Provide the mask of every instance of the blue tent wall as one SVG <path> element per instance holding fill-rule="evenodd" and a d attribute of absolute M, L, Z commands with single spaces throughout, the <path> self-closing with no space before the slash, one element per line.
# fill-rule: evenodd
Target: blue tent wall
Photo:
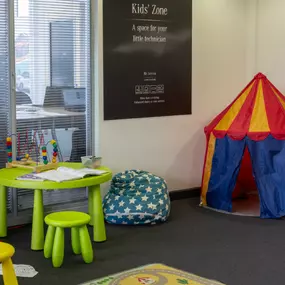
<path fill-rule="evenodd" d="M 248 146 L 252 161 L 253 173 L 257 186 L 260 198 L 260 216 L 263 218 L 277 218 L 285 216 L 285 141 L 275 139 L 271 136 L 262 141 L 255 142 L 247 138 L 239 141 L 230 139 L 227 136 L 216 140 L 215 152 L 213 157 L 211 175 L 206 198 L 208 206 L 217 209 L 230 212 L 232 211 L 232 195 L 240 168 L 242 158 L 246 146 Z"/>
<path fill-rule="evenodd" d="M 279 218 L 285 215 L 285 141 L 275 139 L 270 135 L 266 140 L 255 142 L 247 138 L 247 143 L 251 156 L 253 170 L 260 198 L 260 216 L 263 218 Z"/>
<path fill-rule="evenodd" d="M 216 209 L 231 212 L 232 210 L 232 193 L 234 189 L 240 168 L 241 162 L 245 147 L 245 139 L 239 141 L 237 140 L 233 140 L 226 136 L 226 137 L 216 140 L 215 152 L 213 157 L 211 175 L 208 188 L 207 196 L 206 198 L 208 206 Z"/>

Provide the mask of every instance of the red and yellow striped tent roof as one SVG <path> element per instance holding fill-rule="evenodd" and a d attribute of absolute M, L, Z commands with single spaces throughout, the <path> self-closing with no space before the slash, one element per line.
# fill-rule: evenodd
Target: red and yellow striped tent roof
<path fill-rule="evenodd" d="M 227 135 L 233 139 L 238 140 L 242 139 L 246 136 L 256 141 L 265 139 L 269 135 L 271 135 L 277 139 L 285 140 L 285 98 L 269 80 L 262 73 L 258 73 L 253 79 L 230 105 L 209 124 L 205 129 L 205 133 L 208 135 L 212 133 L 217 138 L 222 138 Z"/>

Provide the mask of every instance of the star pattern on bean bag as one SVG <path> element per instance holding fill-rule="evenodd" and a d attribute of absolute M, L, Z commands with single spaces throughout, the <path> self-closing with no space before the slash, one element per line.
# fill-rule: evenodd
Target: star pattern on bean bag
<path fill-rule="evenodd" d="M 110 223 L 117 224 L 156 224 L 167 220 L 170 210 L 170 202 L 169 195 L 167 191 L 167 185 L 164 179 L 149 173 L 143 171 L 139 172 L 135 171 L 126 171 L 113 177 L 110 190 L 105 197 L 103 203 L 104 212 L 106 221 Z"/>

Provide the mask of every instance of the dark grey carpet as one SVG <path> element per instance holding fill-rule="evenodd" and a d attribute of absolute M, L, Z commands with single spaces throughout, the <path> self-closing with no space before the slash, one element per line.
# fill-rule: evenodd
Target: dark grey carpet
<path fill-rule="evenodd" d="M 50 260 L 45 259 L 42 252 L 33 252 L 29 249 L 30 243 L 30 227 L 9 231 L 9 237 L 6 241 L 12 243 L 16 248 L 16 254 L 14 258 L 14 264 L 29 264 L 35 267 L 39 273 L 34 279 L 19 278 L 19 285 L 42 285 L 60 285 L 64 284 L 73 285 L 139 266 L 151 263 L 162 263 L 208 278 L 215 279 L 230 285 L 280 285 L 285 283 L 285 225 L 283 220 L 263 220 L 255 218 L 240 217 L 221 214 L 197 207 L 198 199 L 176 201 L 172 202 L 172 213 L 169 222 L 160 226 L 146 227 L 107 226 L 108 242 L 94 245 L 96 261 L 88 266 L 82 262 L 80 257 L 73 256 L 69 244 L 69 238 L 66 234 L 66 253 L 63 267 L 59 269 L 52 268 Z"/>

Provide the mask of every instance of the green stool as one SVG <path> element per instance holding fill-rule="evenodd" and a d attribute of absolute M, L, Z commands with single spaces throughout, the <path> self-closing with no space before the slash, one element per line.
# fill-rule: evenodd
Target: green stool
<path fill-rule="evenodd" d="M 80 212 L 70 211 L 64 212 L 58 212 L 47 215 L 45 219 L 45 223 L 49 226 L 46 236 L 44 247 L 44 254 L 45 258 L 52 258 L 52 262 L 54 267 L 59 267 L 62 265 L 64 257 L 64 228 L 71 228 L 72 247 L 74 254 L 82 254 L 83 260 L 87 263 L 91 263 L 93 260 L 93 251 L 91 242 L 88 230 L 86 226 L 90 221 L 90 216 L 84 213 Z"/>

